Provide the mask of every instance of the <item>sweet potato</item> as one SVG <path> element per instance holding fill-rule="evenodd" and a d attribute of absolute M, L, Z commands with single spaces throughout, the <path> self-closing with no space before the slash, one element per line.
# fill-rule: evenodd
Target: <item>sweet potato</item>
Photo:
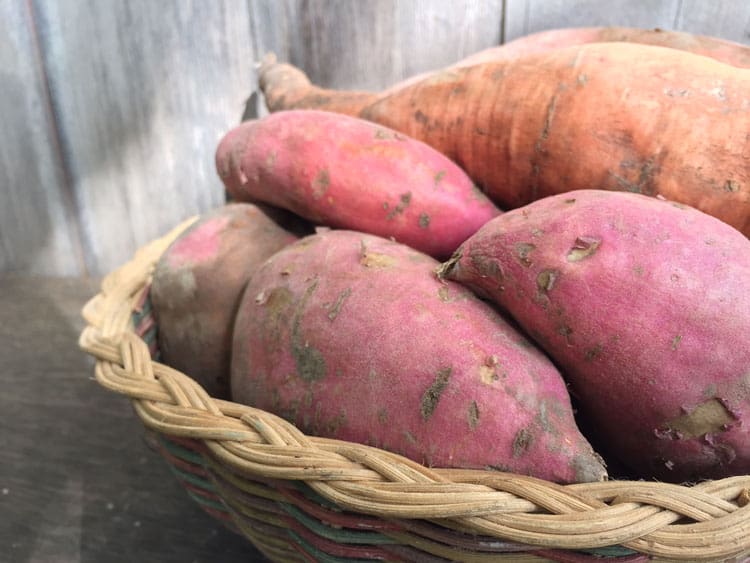
<path fill-rule="evenodd" d="M 564 28 L 547 30 L 523 36 L 502 45 L 494 46 L 472 54 L 448 67 L 453 68 L 467 67 L 488 62 L 497 62 L 584 44 L 606 42 L 623 42 L 666 47 L 705 56 L 741 68 L 750 68 L 750 46 L 724 39 L 675 31 L 621 27 L 589 27 L 587 28 Z M 391 87 L 388 91 L 396 91 L 410 84 L 416 83 L 432 74 L 428 72 L 407 79 Z"/>
<path fill-rule="evenodd" d="M 465 284 L 502 307 L 542 346 L 568 379 L 584 413 L 612 444 L 624 463 L 636 469 L 640 476 L 682 481 L 750 473 L 750 241 L 733 228 L 690 207 L 636 194 L 586 190 L 546 198 L 492 220 L 461 246 L 452 259 L 441 267 L 442 275 Z"/>
<path fill-rule="evenodd" d="M 407 246 L 375 236 L 344 230 L 329 230 L 303 239 L 273 255 L 251 278 L 239 309 L 234 336 L 231 383 L 234 400 L 282 415 L 308 433 L 374 445 L 433 466 L 472 468 L 492 467 L 561 482 L 598 480 L 606 475 L 602 465 L 576 427 L 565 385 L 553 364 L 500 317 L 495 310 L 458 284 L 439 281 L 433 273 L 439 262 Z"/>
<path fill-rule="evenodd" d="M 750 68 L 750 46 L 719 38 L 676 31 L 658 29 L 645 29 L 622 27 L 590 27 L 588 28 L 566 28 L 547 30 L 520 37 L 503 45 L 489 48 L 473 54 L 458 62 L 455 66 L 470 66 L 490 61 L 510 59 L 588 43 L 599 43 L 622 42 L 665 47 L 709 57 L 718 61 L 741 68 Z"/>
<path fill-rule="evenodd" d="M 391 130 L 366 121 L 338 114 L 316 111 L 288 111 L 241 124 L 226 135 L 217 149 L 217 168 L 230 194 L 236 200 L 264 202 L 287 209 L 318 224 L 372 233 L 385 237 L 392 237 L 438 258 L 446 258 L 470 235 L 500 211 L 474 185 L 469 177 L 450 160 L 430 147 Z"/>
<path fill-rule="evenodd" d="M 229 369 L 232 329 L 241 292 L 255 268 L 273 253 L 299 238 L 294 232 L 306 233 L 305 225 L 285 212 L 243 203 L 223 206 L 204 215 L 173 242 L 158 262 L 154 272 L 150 293 L 158 326 L 158 341 L 162 361 L 192 377 L 211 395 L 218 398 L 229 398 Z M 289 230 L 281 227 L 276 221 L 283 222 Z"/>
<path fill-rule="evenodd" d="M 443 71 L 395 92 L 360 99 L 360 104 L 340 103 L 337 93 L 312 87 L 304 74 L 286 65 L 266 64 L 261 70 L 261 82 L 270 110 L 302 107 L 346 111 L 400 131 L 433 146 L 459 164 L 501 208 L 514 208 L 545 196 L 576 189 L 595 188 L 658 195 L 696 207 L 727 222 L 747 235 L 750 231 L 750 70 L 740 69 L 698 55 L 661 47 L 622 43 L 593 43 L 505 61 Z"/>

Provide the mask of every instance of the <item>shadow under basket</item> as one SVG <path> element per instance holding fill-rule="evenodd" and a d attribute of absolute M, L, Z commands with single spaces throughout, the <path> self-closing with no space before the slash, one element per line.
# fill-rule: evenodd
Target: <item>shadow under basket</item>
<path fill-rule="evenodd" d="M 419 562 L 552 561 L 564 562 L 609 561 L 627 563 L 647 561 L 750 561 L 750 476 L 740 476 L 689 486 L 640 481 L 612 481 L 564 486 L 529 477 L 493 471 L 428 468 L 386 451 L 358 444 L 304 435 L 292 424 L 272 414 L 232 402 L 213 399 L 192 379 L 158 361 L 154 322 L 147 293 L 156 260 L 192 219 L 138 251 L 133 260 L 104 278 L 100 293 L 87 303 L 82 313 L 88 325 L 80 336 L 79 346 L 96 359 L 95 375 L 100 385 L 128 397 L 146 428 L 150 443 L 159 451 L 186 492 L 203 510 L 252 542 L 268 558 L 275 561 L 415 561 Z"/>

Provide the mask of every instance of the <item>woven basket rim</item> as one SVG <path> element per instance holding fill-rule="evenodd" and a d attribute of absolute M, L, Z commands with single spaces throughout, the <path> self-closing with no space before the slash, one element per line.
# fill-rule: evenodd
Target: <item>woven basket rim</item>
<path fill-rule="evenodd" d="M 95 378 L 104 387 L 128 397 L 146 428 L 170 436 L 201 440 L 215 461 L 248 478 L 303 481 L 325 499 L 347 510 L 383 518 L 425 519 L 446 527 L 543 548 L 579 550 L 621 546 L 652 557 L 686 561 L 723 560 L 750 553 L 750 475 L 708 481 L 690 486 L 648 481 L 622 481 L 561 485 L 530 477 L 487 470 L 430 469 L 396 454 L 368 446 L 306 435 L 284 419 L 259 409 L 209 397 L 199 384 L 181 372 L 152 360 L 147 343 L 134 331 L 130 315 L 144 303 L 155 264 L 172 241 L 198 218 L 193 217 L 137 251 L 131 260 L 104 278 L 100 292 L 85 304 L 82 314 L 87 324 L 79 338 L 79 347 L 95 358 Z"/>

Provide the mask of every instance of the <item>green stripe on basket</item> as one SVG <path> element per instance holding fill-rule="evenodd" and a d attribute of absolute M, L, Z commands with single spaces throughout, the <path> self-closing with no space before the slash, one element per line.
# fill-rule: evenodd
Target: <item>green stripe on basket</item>
<path fill-rule="evenodd" d="M 212 493 L 216 493 L 216 489 L 213 483 L 209 480 L 203 479 L 198 476 L 181 470 L 170 464 L 170 467 L 174 474 L 183 480 L 189 483 Z"/>
<path fill-rule="evenodd" d="M 156 330 L 157 329 L 153 328 L 148 331 L 142 335 L 142 339 L 146 344 L 150 344 L 154 342 L 156 338 Z"/>
<path fill-rule="evenodd" d="M 314 558 L 316 562 L 329 563 L 356 563 L 367 560 L 360 559 L 343 558 L 332 556 L 320 550 L 313 546 L 292 530 L 286 530 L 290 537 L 310 555 Z"/>
<path fill-rule="evenodd" d="M 171 454 L 180 459 L 205 468 L 203 459 L 201 455 L 193 451 L 183 447 L 161 436 L 159 438 L 162 444 Z"/>
<path fill-rule="evenodd" d="M 295 507 L 286 503 L 277 503 L 281 508 L 296 520 L 315 533 L 319 536 L 332 540 L 338 543 L 370 545 L 384 545 L 397 543 L 396 541 L 379 533 L 374 532 L 350 531 L 343 529 L 332 528 L 309 516 L 302 511 Z"/>
<path fill-rule="evenodd" d="M 623 557 L 637 554 L 639 552 L 620 546 L 609 546 L 611 547 L 606 547 L 594 549 L 578 550 L 583 553 L 604 557 Z"/>
<path fill-rule="evenodd" d="M 325 508 L 340 511 L 340 507 L 334 503 L 326 499 L 304 482 L 294 482 L 293 485 L 295 485 L 293 488 L 297 490 L 305 496 L 309 500 Z"/>
<path fill-rule="evenodd" d="M 225 513 L 229 513 L 227 507 L 223 504 L 213 500 L 202 497 L 196 494 L 189 490 L 186 490 L 187 493 L 193 500 L 201 505 L 206 506 Z"/>

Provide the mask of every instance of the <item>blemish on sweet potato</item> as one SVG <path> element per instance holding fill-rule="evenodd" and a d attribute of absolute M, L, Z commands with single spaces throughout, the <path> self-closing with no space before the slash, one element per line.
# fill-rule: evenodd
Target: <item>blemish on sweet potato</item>
<path fill-rule="evenodd" d="M 534 244 L 526 242 L 517 242 L 514 247 L 516 255 L 518 259 L 521 264 L 527 267 L 531 266 L 532 262 L 529 256 L 531 252 L 537 248 Z"/>
<path fill-rule="evenodd" d="M 318 286 L 317 278 L 307 289 L 299 303 L 292 322 L 291 341 L 291 353 L 295 361 L 298 376 L 306 381 L 315 381 L 323 378 L 326 374 L 326 364 L 322 354 L 319 350 L 309 345 L 302 333 L 301 326 L 301 320 L 308 301 Z"/>
<path fill-rule="evenodd" d="M 533 435 L 528 428 L 521 428 L 516 434 L 512 444 L 513 458 L 518 458 L 526 453 L 532 444 L 533 440 Z"/>
<path fill-rule="evenodd" d="M 557 279 L 559 275 L 559 271 L 554 269 L 548 269 L 540 272 L 537 276 L 536 282 L 537 284 L 537 288 L 540 293 L 546 293 L 552 290 Z"/>
<path fill-rule="evenodd" d="M 410 203 L 412 198 L 412 194 L 410 191 L 400 195 L 400 202 L 394 207 L 391 210 L 386 216 L 386 220 L 392 220 L 398 215 L 403 213 Z"/>
<path fill-rule="evenodd" d="M 491 385 L 500 378 L 494 366 L 483 365 L 479 367 L 479 375 L 482 382 L 487 385 Z"/>
<path fill-rule="evenodd" d="M 719 398 L 712 398 L 696 406 L 693 410 L 670 421 L 656 435 L 660 437 L 668 437 L 672 439 L 689 439 L 715 433 L 726 431 L 736 419 Z"/>
<path fill-rule="evenodd" d="M 592 256 L 598 249 L 601 243 L 601 239 L 594 237 L 586 236 L 582 236 L 576 238 L 570 251 L 567 256 L 567 262 L 577 262 Z"/>
<path fill-rule="evenodd" d="M 419 214 L 419 227 L 423 229 L 425 229 L 429 227 L 430 221 L 430 217 L 427 213 L 423 212 Z"/>
<path fill-rule="evenodd" d="M 381 424 L 387 424 L 388 420 L 388 413 L 386 409 L 384 408 L 380 408 L 377 414 L 378 418 L 378 419 Z"/>
<path fill-rule="evenodd" d="M 273 170 L 273 168 L 277 158 L 277 152 L 275 151 L 270 151 L 266 158 L 266 166 L 269 170 Z"/>
<path fill-rule="evenodd" d="M 730 179 L 725 182 L 724 186 L 724 190 L 728 192 L 732 192 L 732 193 L 741 191 L 740 190 L 740 183 L 735 180 Z"/>
<path fill-rule="evenodd" d="M 418 442 L 416 438 L 410 431 L 406 430 L 403 433 L 403 434 L 406 440 L 412 445 L 416 445 Z"/>
<path fill-rule="evenodd" d="M 572 328 L 565 324 L 561 324 L 558 328 L 558 334 L 564 337 L 568 345 L 572 345 L 572 336 L 573 332 Z"/>
<path fill-rule="evenodd" d="M 472 431 L 478 427 L 480 415 L 478 405 L 476 401 L 472 400 L 469 406 L 468 411 L 468 418 L 469 426 Z"/>
<path fill-rule="evenodd" d="M 587 350 L 585 354 L 585 361 L 590 362 L 600 357 L 603 350 L 603 346 L 597 343 L 592 347 Z"/>
<path fill-rule="evenodd" d="M 397 259 L 392 256 L 380 253 L 370 252 L 365 251 L 360 259 L 360 264 L 368 268 L 388 268 L 393 266 L 397 263 Z"/>
<path fill-rule="evenodd" d="M 439 401 L 441 396 L 448 384 L 452 371 L 452 366 L 439 369 L 433 382 L 423 395 L 421 401 L 420 412 L 423 420 L 426 421 L 431 417 Z"/>
<path fill-rule="evenodd" d="M 441 301 L 445 303 L 448 303 L 452 301 L 451 297 L 450 299 L 449 289 L 447 285 L 444 285 L 438 288 L 438 296 Z"/>
<path fill-rule="evenodd" d="M 322 168 L 315 177 L 312 183 L 312 195 L 315 200 L 319 199 L 324 196 L 330 186 L 330 174 L 327 168 Z"/>
<path fill-rule="evenodd" d="M 503 272 L 499 262 L 495 259 L 487 256 L 480 252 L 471 252 L 470 257 L 472 265 L 481 276 L 488 277 L 499 280 L 503 280 Z M 460 253 L 456 258 L 455 264 L 458 264 L 460 257 Z M 446 274 L 450 274 L 449 270 Z"/>
<path fill-rule="evenodd" d="M 339 294 L 336 300 L 330 308 L 328 313 L 328 317 L 332 322 L 338 315 L 343 305 L 345 300 L 350 296 L 352 292 L 352 288 L 347 288 Z"/>
<path fill-rule="evenodd" d="M 292 293 L 285 287 L 277 287 L 267 292 L 263 292 L 263 296 L 256 296 L 256 303 L 263 305 L 271 322 L 274 324 L 278 323 L 281 316 L 289 307 L 292 301 Z"/>
<path fill-rule="evenodd" d="M 677 335 L 672 339 L 671 348 L 671 349 L 676 351 L 678 348 L 682 339 L 682 335 Z"/>
<path fill-rule="evenodd" d="M 444 170 L 440 170 L 435 174 L 434 179 L 435 187 L 439 187 L 440 183 L 445 176 L 446 175 L 446 171 Z"/>

